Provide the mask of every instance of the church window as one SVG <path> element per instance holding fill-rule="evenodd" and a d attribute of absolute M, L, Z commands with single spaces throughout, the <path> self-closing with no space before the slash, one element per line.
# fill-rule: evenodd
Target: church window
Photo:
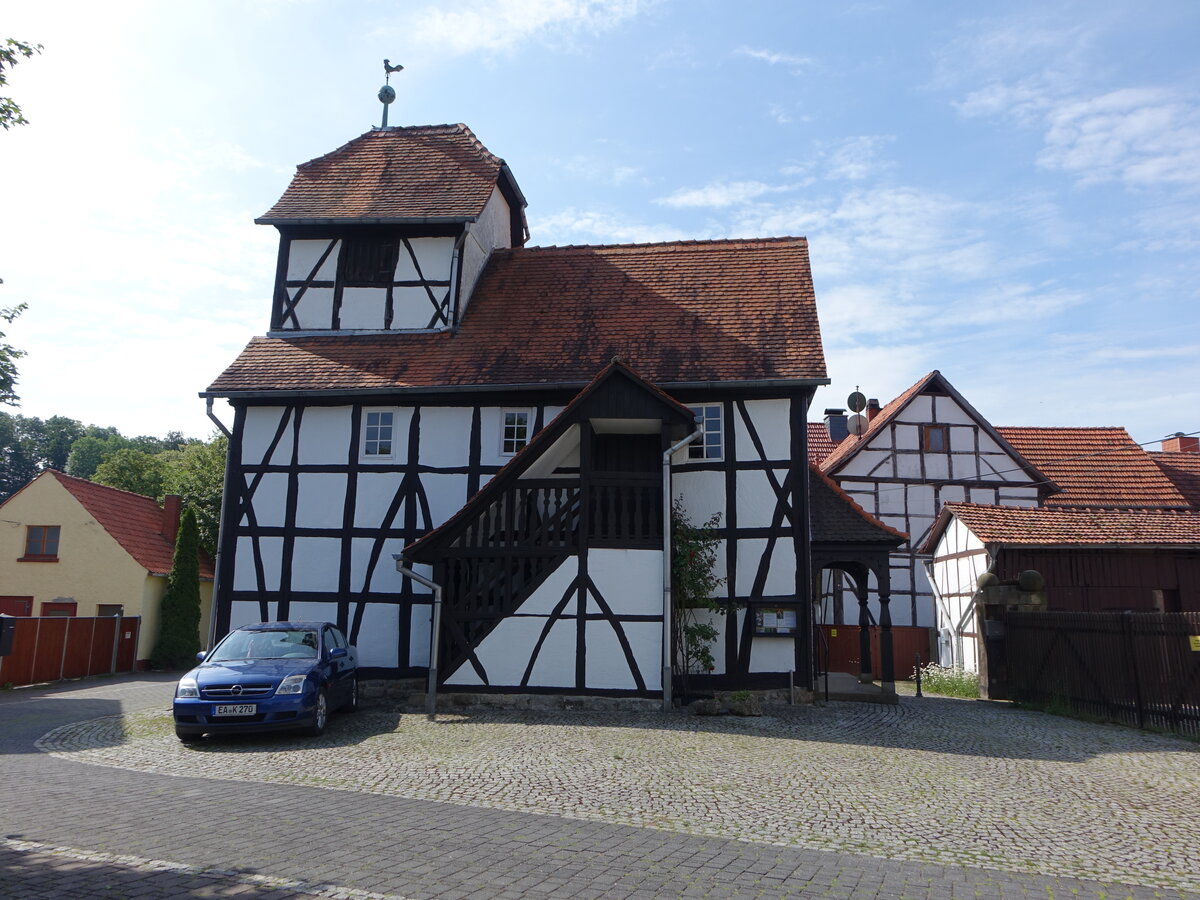
<path fill-rule="evenodd" d="M 369 458 L 390 458 L 393 454 L 393 430 L 394 412 L 386 410 L 366 410 L 364 418 L 363 455 Z"/>
<path fill-rule="evenodd" d="M 697 426 L 703 430 L 703 436 L 693 441 L 688 448 L 688 458 L 695 460 L 722 460 L 723 453 L 722 407 L 718 404 L 690 406 L 697 418 Z"/>
<path fill-rule="evenodd" d="M 530 437 L 531 409 L 504 409 L 502 415 L 501 455 L 508 456 L 514 455 L 527 445 Z"/>

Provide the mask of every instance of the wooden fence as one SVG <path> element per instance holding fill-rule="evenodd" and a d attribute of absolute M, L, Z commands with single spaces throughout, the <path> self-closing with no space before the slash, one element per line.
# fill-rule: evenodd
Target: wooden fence
<path fill-rule="evenodd" d="M 1105 718 L 1133 726 L 1200 736 L 1200 613 L 1153 613 L 1009 612 L 1005 621 L 1008 690 L 1010 698 L 1050 705 L 1063 704 L 1077 713 Z"/>
<path fill-rule="evenodd" d="M 136 654 L 140 617 L 63 617 L 20 617 L 8 620 L 15 623 L 12 651 L 8 656 L 0 656 L 0 684 L 18 686 L 100 674 L 134 671 L 136 664 Z"/>

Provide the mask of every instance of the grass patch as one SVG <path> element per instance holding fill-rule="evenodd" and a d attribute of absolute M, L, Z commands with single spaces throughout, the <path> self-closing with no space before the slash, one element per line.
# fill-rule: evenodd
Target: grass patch
<path fill-rule="evenodd" d="M 921 682 L 923 691 L 940 695 L 971 699 L 977 699 L 979 695 L 978 677 L 976 673 L 960 669 L 943 667 L 934 663 L 930 663 L 920 669 Z"/>

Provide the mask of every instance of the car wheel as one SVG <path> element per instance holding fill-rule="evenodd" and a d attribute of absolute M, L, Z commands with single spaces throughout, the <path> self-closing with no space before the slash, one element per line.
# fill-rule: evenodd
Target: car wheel
<path fill-rule="evenodd" d="M 349 697 L 343 708 L 347 712 L 355 712 L 358 707 L 358 696 L 359 686 L 357 677 L 353 677 L 351 683 Z"/>
<path fill-rule="evenodd" d="M 321 688 L 317 695 L 314 711 L 313 722 L 304 732 L 310 736 L 319 736 L 323 734 L 327 725 L 329 709 L 328 705 L 327 692 L 325 688 Z"/>
<path fill-rule="evenodd" d="M 177 738 L 183 743 L 188 744 L 199 742 L 203 736 L 202 734 L 188 731 L 184 731 L 177 728 L 176 733 Z"/>

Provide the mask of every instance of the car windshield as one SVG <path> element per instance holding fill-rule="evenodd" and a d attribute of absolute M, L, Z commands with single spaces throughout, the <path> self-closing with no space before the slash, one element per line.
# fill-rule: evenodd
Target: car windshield
<path fill-rule="evenodd" d="M 269 631 L 236 631 L 230 634 L 205 661 L 217 661 L 249 659 L 317 658 L 317 632 L 310 630 L 273 630 Z"/>

